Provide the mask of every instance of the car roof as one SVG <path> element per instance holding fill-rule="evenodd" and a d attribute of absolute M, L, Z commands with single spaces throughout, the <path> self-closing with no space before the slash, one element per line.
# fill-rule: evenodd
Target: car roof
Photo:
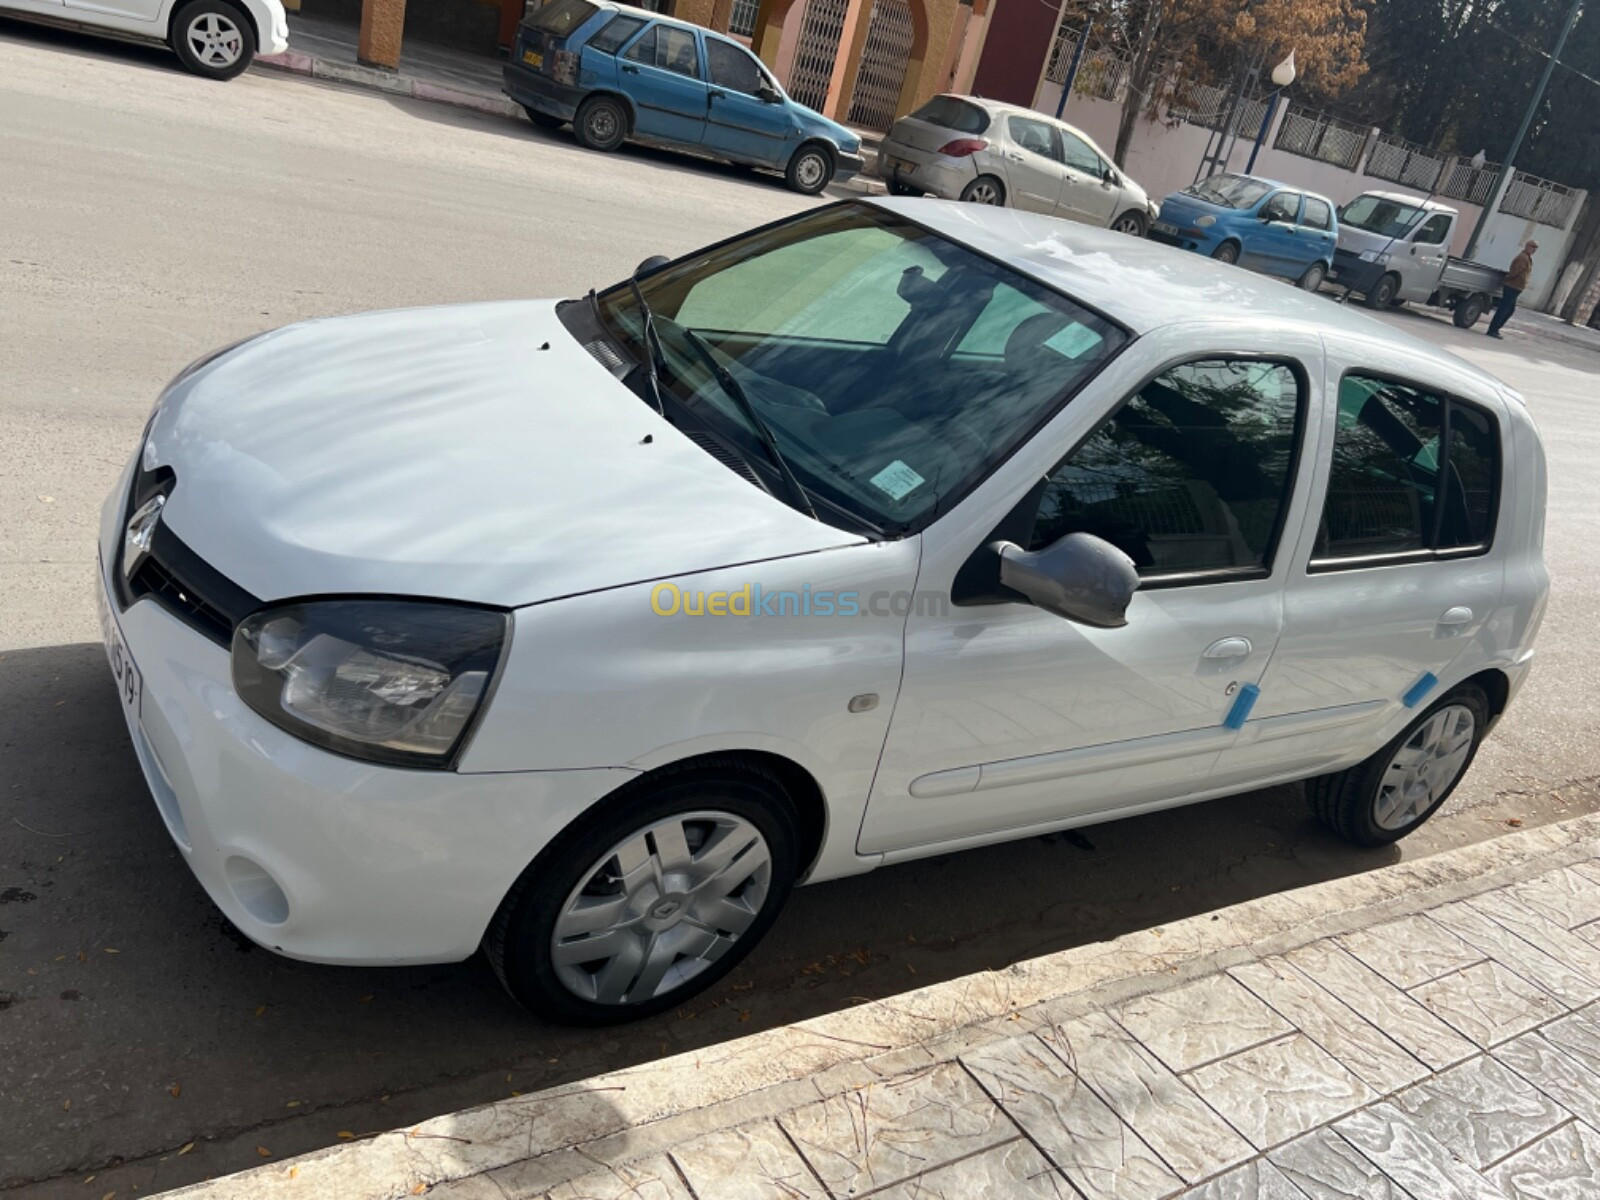
<path fill-rule="evenodd" d="M 972 103 L 987 110 L 993 115 L 1019 115 L 1048 122 L 1070 130 L 1104 156 L 1109 158 L 1091 135 L 1081 128 L 1066 120 L 1038 110 L 1015 104 L 974 95 L 959 93 L 941 93 L 940 95 Z"/>
<path fill-rule="evenodd" d="M 1267 177 L 1239 172 L 1225 172 L 1236 177 L 1249 179 L 1275 189 L 1290 190 L 1308 197 L 1321 200 L 1332 205 L 1332 200 L 1324 194 L 1313 191 L 1299 184 L 1281 181 Z"/>
<path fill-rule="evenodd" d="M 653 20 L 667 25 L 690 30 L 699 30 L 711 37 L 722 37 L 715 31 L 685 20 L 673 17 L 666 14 L 611 0 L 597 4 L 596 7 L 615 11 L 648 20 Z"/>
<path fill-rule="evenodd" d="M 1368 189 L 1360 194 L 1376 196 L 1380 198 L 1423 208 L 1427 211 L 1459 215 L 1459 210 L 1454 207 L 1440 203 L 1431 199 L 1403 193 L 1373 189 Z"/>
<path fill-rule="evenodd" d="M 905 217 L 1051 287 L 1108 316 L 1137 334 L 1180 322 L 1233 320 L 1242 325 L 1291 322 L 1319 333 L 1334 332 L 1384 341 L 1424 356 L 1455 373 L 1467 372 L 1497 391 L 1502 387 L 1493 377 L 1462 360 L 1333 299 L 1187 251 L 1104 229 L 1014 209 L 921 198 L 874 197 L 866 202 Z"/>

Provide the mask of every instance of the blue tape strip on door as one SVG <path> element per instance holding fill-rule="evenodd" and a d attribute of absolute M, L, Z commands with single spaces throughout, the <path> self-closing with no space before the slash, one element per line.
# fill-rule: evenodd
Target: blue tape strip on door
<path fill-rule="evenodd" d="M 1437 678 L 1432 672 L 1425 672 L 1402 697 L 1402 701 L 1405 707 L 1410 708 L 1414 707 L 1439 683 Z"/>
<path fill-rule="evenodd" d="M 1233 730 L 1238 730 L 1244 725 L 1254 704 L 1260 693 L 1260 688 L 1253 684 L 1247 684 L 1241 688 L 1223 723 L 1224 727 Z"/>

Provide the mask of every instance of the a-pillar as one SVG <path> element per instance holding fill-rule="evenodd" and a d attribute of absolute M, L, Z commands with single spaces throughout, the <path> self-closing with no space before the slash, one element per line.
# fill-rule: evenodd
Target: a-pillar
<path fill-rule="evenodd" d="M 869 31 L 874 0 L 849 0 L 841 31 L 839 49 L 843 52 L 836 53 L 833 70 L 823 108 L 824 115 L 841 122 L 847 119 L 857 79 L 860 62 Z"/>
<path fill-rule="evenodd" d="M 394 70 L 398 69 L 402 46 L 405 10 L 405 0 L 363 0 L 360 24 L 357 57 L 361 64 Z"/>

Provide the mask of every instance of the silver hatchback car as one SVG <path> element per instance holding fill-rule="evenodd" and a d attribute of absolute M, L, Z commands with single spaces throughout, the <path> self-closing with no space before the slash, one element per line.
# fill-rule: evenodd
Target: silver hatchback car
<path fill-rule="evenodd" d="M 1027 109 L 971 96 L 938 95 L 911 114 L 895 122 L 879 149 L 876 171 L 895 195 L 926 195 L 992 205 L 1002 205 L 1059 216 L 1143 237 L 1159 208 L 1139 185 L 1124 174 L 1082 130 Z"/>

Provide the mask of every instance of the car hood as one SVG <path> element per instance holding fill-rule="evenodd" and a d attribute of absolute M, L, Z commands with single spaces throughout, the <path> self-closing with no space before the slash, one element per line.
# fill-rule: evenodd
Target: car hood
<path fill-rule="evenodd" d="M 177 478 L 161 518 L 190 549 L 240 586 L 262 599 L 334 593 L 404 594 L 513 606 L 647 580 L 825 549 L 863 540 L 798 514 L 717 462 L 624 387 L 566 332 L 551 301 L 482 304 L 366 314 L 304 323 L 263 335 L 216 359 L 169 389 L 149 430 L 143 466 L 170 466 Z"/>
<path fill-rule="evenodd" d="M 1174 192 L 1165 197 L 1161 203 L 1160 210 L 1161 219 L 1175 224 L 1189 222 L 1202 215 L 1210 215 L 1219 219 L 1239 216 L 1249 210 L 1238 210 L 1210 203 L 1192 195 L 1182 192 Z"/>
<path fill-rule="evenodd" d="M 859 135 L 845 126 L 798 102 L 790 99 L 802 130 L 806 136 L 820 137 L 830 141 L 847 154 L 857 154 L 861 152 L 861 143 Z"/>

